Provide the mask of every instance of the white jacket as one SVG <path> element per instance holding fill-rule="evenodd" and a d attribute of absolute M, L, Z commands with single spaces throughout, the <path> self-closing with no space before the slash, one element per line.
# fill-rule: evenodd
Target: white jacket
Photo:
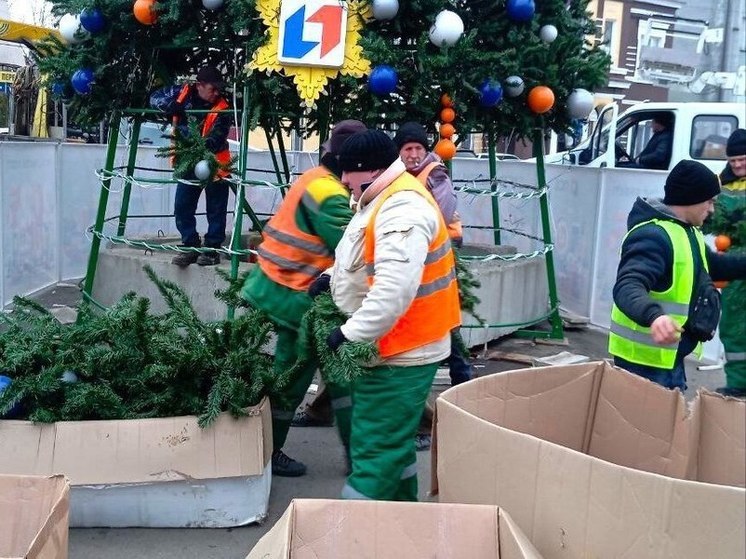
<path fill-rule="evenodd" d="M 404 163 L 399 158 L 367 188 L 361 197 L 357 210 L 336 249 L 334 265 L 331 269 L 331 293 L 337 306 L 351 318 L 340 328 L 349 341 L 376 341 L 388 332 L 409 307 L 416 295 L 420 282 L 429 245 L 435 238 L 439 225 L 439 211 L 419 194 L 412 191 L 399 192 L 386 200 L 377 215 L 375 225 L 375 269 L 373 286 L 368 287 L 363 256 L 365 230 L 371 218 L 377 195 L 406 170 Z M 384 360 L 383 363 L 399 366 L 413 366 L 439 362 L 450 355 L 450 333 L 440 340 Z"/>

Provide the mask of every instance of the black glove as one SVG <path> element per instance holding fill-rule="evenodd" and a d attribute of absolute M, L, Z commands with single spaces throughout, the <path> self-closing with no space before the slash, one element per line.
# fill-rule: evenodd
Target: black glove
<path fill-rule="evenodd" d="M 166 111 L 166 115 L 169 120 L 177 119 L 178 123 L 184 122 L 186 118 L 186 115 L 183 103 L 173 102 L 169 108 L 170 109 Z"/>
<path fill-rule="evenodd" d="M 327 339 L 327 344 L 332 350 L 336 352 L 339 347 L 345 342 L 348 341 L 341 329 L 338 327 L 330 333 Z"/>
<path fill-rule="evenodd" d="M 313 300 L 322 293 L 330 291 L 330 275 L 322 273 L 313 280 L 308 289 L 308 294 Z"/>

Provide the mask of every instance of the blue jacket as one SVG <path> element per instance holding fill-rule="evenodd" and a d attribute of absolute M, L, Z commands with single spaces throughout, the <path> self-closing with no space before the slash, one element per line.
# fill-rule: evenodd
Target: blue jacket
<path fill-rule="evenodd" d="M 199 97 L 194 86 L 190 86 L 190 92 L 184 103 L 176 103 L 184 85 L 174 85 L 157 90 L 150 95 L 150 107 L 163 111 L 169 118 L 177 116 L 180 133 L 188 135 L 188 125 L 184 110 L 210 110 L 213 105 Z M 209 134 L 205 139 L 206 146 L 210 152 L 215 153 L 228 149 L 227 139 L 232 122 L 232 116 L 228 113 L 220 113 Z M 208 113 L 200 113 L 193 115 L 200 129 Z"/>

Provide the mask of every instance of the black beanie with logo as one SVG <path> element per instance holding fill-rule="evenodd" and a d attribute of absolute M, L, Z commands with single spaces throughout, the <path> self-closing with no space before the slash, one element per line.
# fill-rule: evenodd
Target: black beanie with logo
<path fill-rule="evenodd" d="M 703 164 L 692 160 L 682 160 L 673 168 L 667 177 L 664 189 L 665 195 L 663 203 L 667 205 L 678 206 L 690 206 L 704 202 L 720 194 L 720 178 Z"/>
<path fill-rule="evenodd" d="M 388 168 L 399 156 L 399 152 L 391 138 L 383 131 L 374 129 L 356 133 L 349 137 L 342 146 L 338 155 L 339 165 L 342 171 L 350 172 L 361 171 L 368 171 Z"/>

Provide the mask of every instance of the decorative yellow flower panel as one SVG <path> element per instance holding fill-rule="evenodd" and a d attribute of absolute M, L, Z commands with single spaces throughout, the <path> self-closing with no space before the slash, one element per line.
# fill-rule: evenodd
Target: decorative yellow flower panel
<path fill-rule="evenodd" d="M 372 17 L 369 3 L 361 0 L 346 1 L 347 14 L 346 25 L 341 27 L 344 31 L 344 61 L 340 68 L 315 65 L 296 65 L 284 63 L 279 60 L 280 34 L 280 24 L 282 5 L 282 0 L 257 0 L 256 7 L 262 20 L 267 27 L 268 41 L 255 52 L 252 60 L 247 67 L 247 71 L 283 72 L 286 76 L 292 76 L 300 97 L 308 107 L 313 106 L 330 81 L 341 74 L 360 78 L 370 73 L 371 69 L 370 61 L 363 57 L 363 50 L 359 43 L 361 29 Z M 297 52 L 304 53 L 315 44 L 303 40 L 302 35 L 306 4 L 303 0 L 293 0 L 292 9 L 299 8 L 289 17 L 285 16 L 284 33 L 299 32 Z M 322 40 L 327 41 L 327 28 L 323 28 Z M 333 28 L 329 34 L 332 42 L 335 38 Z M 332 8 L 335 6 L 325 6 L 321 9 Z M 324 1 L 315 0 L 316 5 Z"/>

